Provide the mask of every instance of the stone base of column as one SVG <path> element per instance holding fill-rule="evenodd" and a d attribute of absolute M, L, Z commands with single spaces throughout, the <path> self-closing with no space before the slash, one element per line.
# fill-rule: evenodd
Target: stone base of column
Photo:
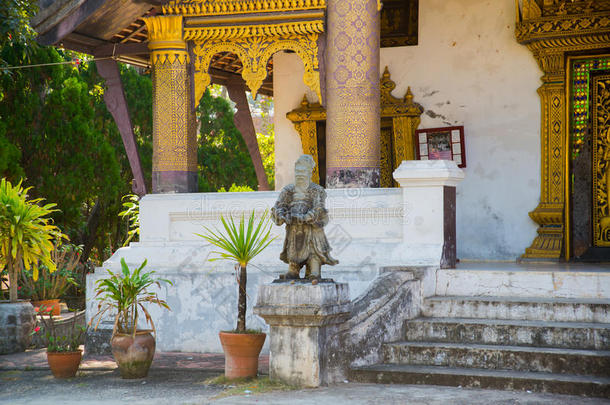
<path fill-rule="evenodd" d="M 353 168 L 327 169 L 326 188 L 378 188 L 380 185 L 380 170 L 378 166 L 374 168 Z"/>
<path fill-rule="evenodd" d="M 346 321 L 350 315 L 351 305 L 349 297 L 349 287 L 346 283 L 322 282 L 315 285 L 305 280 L 292 282 L 277 281 L 260 287 L 254 313 L 263 318 L 270 327 L 270 353 L 269 370 L 271 379 L 277 379 L 289 384 L 302 387 L 316 387 L 336 382 L 333 366 L 338 361 L 329 357 L 329 346 L 338 326 Z"/>
<path fill-rule="evenodd" d="M 183 171 L 153 171 L 152 178 L 153 193 L 191 193 L 198 192 L 198 176 L 197 172 Z"/>

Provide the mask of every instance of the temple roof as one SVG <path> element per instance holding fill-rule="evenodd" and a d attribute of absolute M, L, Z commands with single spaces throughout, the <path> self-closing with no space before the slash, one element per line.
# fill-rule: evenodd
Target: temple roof
<path fill-rule="evenodd" d="M 39 0 L 39 11 L 30 23 L 38 34 L 38 42 L 43 45 L 53 45 L 99 57 L 115 56 L 121 62 L 143 67 L 150 67 L 148 48 L 146 44 L 148 36 L 146 26 L 142 18 L 162 13 L 162 5 L 169 1 L 157 0 Z M 237 55 L 229 52 L 221 52 L 213 57 L 210 67 L 210 73 L 214 83 L 223 84 L 230 76 L 242 74 L 242 65 Z M 267 67 L 269 73 L 260 90 L 263 94 L 272 95 L 272 59 Z"/>

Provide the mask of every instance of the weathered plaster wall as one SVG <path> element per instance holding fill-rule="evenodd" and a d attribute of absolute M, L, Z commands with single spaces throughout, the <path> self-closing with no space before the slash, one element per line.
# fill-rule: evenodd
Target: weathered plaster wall
<path fill-rule="evenodd" d="M 420 129 L 464 124 L 467 159 L 466 178 L 457 188 L 457 225 L 458 257 L 462 259 L 516 259 L 535 237 L 536 226 L 526 214 L 538 204 L 540 184 L 540 106 L 536 90 L 539 86 L 541 73 L 530 52 L 515 41 L 514 34 L 514 3 L 506 1 L 472 0 L 460 1 L 428 0 L 420 3 L 419 46 L 386 48 L 381 51 L 381 68 L 387 65 L 397 86 L 393 95 L 402 97 L 410 85 L 415 98 L 425 109 Z M 300 140 L 291 122 L 285 118 L 285 113 L 298 106 L 307 89 L 302 80 L 303 66 L 295 54 L 277 54 L 274 58 L 275 117 L 276 139 L 276 187 L 280 188 L 291 181 L 292 165 L 301 152 Z"/>
<path fill-rule="evenodd" d="M 308 94 L 308 98 L 310 102 L 318 101 L 316 96 L 304 83 L 302 79 L 304 71 L 303 65 L 299 57 L 292 53 L 276 53 L 273 58 L 274 64 L 273 78 L 274 82 L 274 117 L 275 139 L 275 169 L 276 173 L 275 182 L 276 190 L 281 190 L 284 186 L 293 182 L 294 163 L 303 152 L 299 135 L 291 121 L 286 118 L 287 113 L 300 105 L 304 94 Z"/>

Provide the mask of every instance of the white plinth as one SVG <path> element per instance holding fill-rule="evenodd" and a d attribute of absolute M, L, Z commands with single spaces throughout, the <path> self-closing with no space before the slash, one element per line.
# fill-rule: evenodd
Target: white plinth
<path fill-rule="evenodd" d="M 428 161 L 403 161 L 393 174 L 394 178 L 401 186 L 403 195 L 404 217 L 403 223 L 404 263 L 410 265 L 442 266 L 448 254 L 448 250 L 452 250 L 453 262 L 449 267 L 455 264 L 456 237 L 455 232 L 455 187 L 464 177 L 463 171 L 457 167 L 455 162 L 447 160 L 430 160 Z"/>

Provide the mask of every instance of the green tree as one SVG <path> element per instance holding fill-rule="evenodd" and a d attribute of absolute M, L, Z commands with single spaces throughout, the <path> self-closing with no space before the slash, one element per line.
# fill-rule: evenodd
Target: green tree
<path fill-rule="evenodd" d="M 0 48 L 13 43 L 30 43 L 34 37 L 35 33 L 28 22 L 38 9 L 36 0 L 0 0 Z M 31 47 L 22 48 L 23 53 L 22 59 L 26 61 L 30 61 L 30 51 L 37 46 L 33 42 Z M 0 68 L 11 65 L 0 56 Z M 5 74 L 10 74 L 11 70 L 4 70 L 0 69 L 0 75 Z"/>
<path fill-rule="evenodd" d="M 251 159 L 242 136 L 233 123 L 234 112 L 232 107 L 227 100 L 221 97 L 213 97 L 207 89 L 198 107 L 197 114 L 200 126 L 198 141 L 199 191 L 204 192 L 216 191 L 222 188 L 229 189 L 234 184 L 241 186 L 247 186 L 253 189 L 257 189 L 257 179 Z"/>

